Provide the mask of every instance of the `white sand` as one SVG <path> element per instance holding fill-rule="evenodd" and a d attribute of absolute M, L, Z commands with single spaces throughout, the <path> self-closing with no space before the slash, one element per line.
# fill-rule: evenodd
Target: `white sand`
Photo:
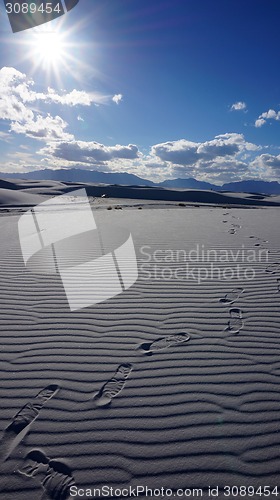
<path fill-rule="evenodd" d="M 24 267 L 17 232 L 18 215 L 12 211 L 0 217 L 1 369 L 1 427 L 2 433 L 1 500 L 38 500 L 43 493 L 42 478 L 47 476 L 61 488 L 73 481 L 81 488 L 145 486 L 152 488 L 204 488 L 229 485 L 276 486 L 279 480 L 280 450 L 279 418 L 280 414 L 280 335 L 279 248 L 280 221 L 278 208 L 179 208 L 151 210 L 100 210 L 96 212 L 100 223 L 120 224 L 132 232 L 138 259 L 139 279 L 131 288 L 119 296 L 76 312 L 70 312 L 59 275 L 44 276 L 32 273 Z M 205 250 L 230 251 L 235 262 L 212 262 L 215 268 L 241 267 L 240 279 L 218 279 L 216 275 L 198 284 L 193 278 L 174 279 L 175 271 L 187 265 L 183 258 L 171 261 L 171 251 L 196 249 L 197 243 Z M 30 470 L 35 462 L 24 457 L 33 450 L 40 450 L 47 461 L 41 473 L 32 477 Z M 29 402 L 38 410 L 32 416 L 30 407 L 24 410 L 30 425 L 21 429 L 12 418 Z M 263 258 L 256 262 L 244 262 L 247 250 L 263 251 Z M 191 268 L 204 267 L 210 274 L 211 262 L 203 261 L 200 254 L 200 263 L 192 263 Z M 162 262 L 142 262 L 147 258 L 140 249 L 144 244 L 146 252 Z M 37 394 L 50 385 L 60 387 L 53 394 Z M 244 268 L 254 269 L 255 277 L 250 281 L 244 277 Z M 159 279 L 145 279 L 148 271 L 155 272 L 155 264 Z M 172 273 L 171 279 L 162 279 L 162 273 Z M 52 459 L 62 463 L 60 473 Z M 269 250 L 267 263 L 264 250 Z"/>
<path fill-rule="evenodd" d="M 274 195 L 268 196 L 245 193 L 220 192 L 203 190 L 196 190 L 192 189 L 182 190 L 133 186 L 110 185 L 98 184 L 86 184 L 87 194 L 97 205 L 112 204 L 133 205 L 137 204 L 144 205 L 153 205 L 166 204 L 171 205 L 180 203 L 184 203 L 190 205 L 196 204 L 234 206 L 280 206 L 280 197 Z M 6 180 L 0 180 L 0 209 L 9 207 L 33 205 L 51 197 L 66 193 L 75 189 L 79 189 L 85 185 L 77 183 L 64 183 L 57 181 L 34 181 L 19 179 Z M 41 196 L 41 200 L 36 199 L 36 196 Z"/>

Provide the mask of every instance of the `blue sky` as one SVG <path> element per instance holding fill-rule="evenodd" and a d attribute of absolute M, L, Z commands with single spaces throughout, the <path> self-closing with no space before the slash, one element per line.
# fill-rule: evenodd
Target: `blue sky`
<path fill-rule="evenodd" d="M 251 178 L 280 181 L 280 96 L 279 35 L 280 3 L 274 0 L 158 0 L 154 2 L 143 0 L 80 0 L 79 4 L 68 14 L 39 28 L 13 34 L 2 4 L 0 20 L 1 40 L 0 69 L 0 129 L 1 151 L 0 172 L 21 172 L 45 168 L 80 168 L 107 171 L 126 171 L 154 181 L 178 177 L 192 177 L 218 183 Z"/>

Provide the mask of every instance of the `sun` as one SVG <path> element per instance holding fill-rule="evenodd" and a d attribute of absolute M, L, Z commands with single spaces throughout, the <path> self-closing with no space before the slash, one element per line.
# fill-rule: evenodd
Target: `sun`
<path fill-rule="evenodd" d="M 27 35 L 21 46 L 24 51 L 24 60 L 28 60 L 32 67 L 32 73 L 37 71 L 45 75 L 46 80 L 50 81 L 54 79 L 62 86 L 61 75 L 70 73 L 70 65 L 73 60 L 72 53 L 72 45 L 74 44 L 69 42 L 69 34 L 65 31 L 58 29 L 53 29 L 49 26 L 40 26 L 33 29 Z"/>
<path fill-rule="evenodd" d="M 18 47 L 18 55 L 21 62 L 27 63 L 30 67 L 31 75 L 38 73 L 45 78 L 45 83 L 52 85 L 56 82 L 62 89 L 65 85 L 65 81 L 72 78 L 78 81 L 83 81 L 83 74 L 92 74 L 94 70 L 92 67 L 92 57 L 90 65 L 83 60 L 83 54 L 93 44 L 81 41 L 77 34 L 83 27 L 83 23 L 74 24 L 72 28 L 66 28 L 64 20 L 60 18 L 57 22 L 52 25 L 47 23 L 22 33 L 19 38 L 14 42 Z"/>
<path fill-rule="evenodd" d="M 34 38 L 32 50 L 32 56 L 34 60 L 34 64 L 47 69 L 54 68 L 52 69 L 57 70 L 59 66 L 63 64 L 67 56 L 67 45 L 65 41 L 63 36 L 58 32 L 54 31 L 50 31 L 45 29 L 39 31 L 34 34 Z"/>

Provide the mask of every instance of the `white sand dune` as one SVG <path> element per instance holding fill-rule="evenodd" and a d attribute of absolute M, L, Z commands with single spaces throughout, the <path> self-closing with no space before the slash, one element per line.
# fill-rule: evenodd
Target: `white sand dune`
<path fill-rule="evenodd" d="M 5 207 L 26 206 L 35 205 L 41 203 L 45 199 L 37 194 L 26 193 L 23 191 L 0 188 L 0 194 L 1 206 Z"/>
<path fill-rule="evenodd" d="M 204 498 L 209 486 L 277 486 L 279 479 L 280 455 L 280 252 L 279 243 L 280 221 L 278 208 L 178 208 L 95 212 L 100 224 L 120 224 L 131 231 L 137 253 L 139 277 L 135 284 L 119 296 L 75 312 L 70 312 L 60 278 L 57 274 L 47 276 L 33 273 L 24 267 L 17 230 L 19 215 L 11 211 L 0 216 L 1 372 L 1 427 L 2 433 L 1 500 L 38 500 L 44 494 L 46 498 L 66 498 L 65 492 L 73 483 L 82 488 L 99 488 L 106 484 L 117 489 L 142 485 L 152 488 L 204 488 Z M 191 264 L 194 276 L 184 274 L 187 261 Z M 258 257 L 251 263 L 245 259 L 254 251 Z M 202 251 L 216 251 L 208 261 Z M 254 276 L 247 280 L 245 269 L 254 270 Z M 227 253 L 229 261 L 215 259 Z M 56 183 L 49 188 L 58 191 Z M 231 277 L 229 268 L 236 269 Z"/>
<path fill-rule="evenodd" d="M 99 199 L 104 202 L 104 197 L 116 203 L 128 203 L 127 199 L 135 203 L 140 201 L 144 203 L 163 202 L 172 204 L 177 203 L 214 205 L 239 206 L 280 206 L 280 196 L 267 196 L 259 194 L 223 192 L 219 192 L 208 190 L 200 190 L 190 189 L 184 190 L 174 189 L 156 188 L 144 186 L 125 186 L 119 185 L 87 184 L 86 187 L 88 197 Z M 23 205 L 33 205 L 41 202 L 36 200 L 33 196 L 44 196 L 45 199 L 75 190 L 85 186 L 78 183 L 64 183 L 57 181 L 34 181 L 19 179 L 12 179 L 12 181 L 6 180 L 0 180 L 0 207 L 16 206 Z"/>

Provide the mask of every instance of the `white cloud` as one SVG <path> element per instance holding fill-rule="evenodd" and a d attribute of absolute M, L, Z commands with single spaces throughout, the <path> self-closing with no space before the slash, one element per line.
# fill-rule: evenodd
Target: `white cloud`
<path fill-rule="evenodd" d="M 263 126 L 266 122 L 266 120 L 262 118 L 260 118 L 256 120 L 255 123 L 255 127 L 259 128 Z"/>
<path fill-rule="evenodd" d="M 274 169 L 272 170 L 280 171 L 280 155 L 263 154 L 257 157 L 256 157 L 254 161 L 252 162 L 252 166 L 257 167 L 259 168 L 257 169 L 263 169 L 267 170 L 269 168 Z"/>
<path fill-rule="evenodd" d="M 149 153 L 145 155 L 140 152 L 136 145 L 120 146 L 107 146 L 93 141 L 89 142 L 72 140 L 68 141 L 55 141 L 38 151 L 42 158 L 41 163 L 50 168 L 75 168 L 90 169 L 102 171 L 127 172 L 132 173 L 146 179 L 160 181 L 167 178 L 190 177 L 218 184 L 246 179 L 263 179 L 267 180 L 280 178 L 280 155 L 264 154 L 256 155 L 262 148 L 246 141 L 241 134 L 222 134 L 211 140 L 201 143 L 197 143 L 183 139 L 152 146 Z M 196 159 L 193 163 L 189 161 L 192 156 Z"/>
<path fill-rule="evenodd" d="M 43 116 L 34 110 L 31 105 L 38 101 L 42 101 L 48 104 L 53 103 L 71 107 L 76 106 L 86 106 L 104 104 L 115 98 L 115 102 L 119 102 L 122 97 L 120 94 L 115 96 L 108 96 L 97 93 L 90 93 L 74 89 L 70 92 L 59 93 L 49 86 L 46 92 L 37 92 L 33 90 L 35 84 L 33 80 L 27 78 L 25 74 L 11 67 L 3 67 L 0 71 L 0 119 L 8 121 L 12 132 L 23 134 L 34 139 L 49 141 L 70 141 L 74 139 L 73 135 L 66 132 L 68 123 L 60 117 L 51 115 Z"/>
<path fill-rule="evenodd" d="M 121 94 L 117 94 L 112 97 L 112 101 L 116 103 L 116 104 L 120 104 L 118 103 L 121 102 L 123 98 L 123 95 Z"/>
<path fill-rule="evenodd" d="M 37 101 L 44 101 L 48 103 L 54 103 L 69 106 L 89 106 L 92 104 L 104 104 L 108 102 L 112 99 L 117 101 L 122 98 L 121 94 L 114 96 L 113 97 L 96 92 L 87 92 L 74 89 L 70 93 L 65 92 L 60 94 L 52 88 L 48 87 L 46 92 L 37 92 L 33 90 L 34 82 L 32 79 L 28 79 L 26 75 L 11 67 L 3 67 L 0 71 L 0 82 L 1 94 L 13 94 L 24 103 L 31 103 Z"/>
<path fill-rule="evenodd" d="M 194 163 L 198 160 L 197 149 L 200 144 L 183 139 L 179 140 L 162 143 L 152 146 L 151 151 L 152 156 L 159 158 L 161 161 L 165 161 L 170 162 L 176 164 L 189 165 Z"/>
<path fill-rule="evenodd" d="M 80 121 L 84 122 L 84 119 L 79 115 L 78 114 L 77 120 Z"/>
<path fill-rule="evenodd" d="M 196 163 L 189 165 L 185 165 L 175 164 L 169 161 L 162 162 L 158 157 L 150 155 L 142 156 L 137 160 L 128 162 L 124 160 L 114 161 L 108 164 L 111 171 L 120 171 L 132 173 L 145 179 L 149 179 L 158 182 L 166 179 L 177 178 L 186 178 L 191 177 L 216 184 L 222 184 L 228 182 L 250 179 L 275 180 L 280 180 L 280 155 L 264 154 L 255 155 L 260 148 L 252 150 L 251 148 L 246 155 L 246 160 L 243 154 L 223 157 L 221 156 L 217 157 L 213 160 L 203 159 L 199 159 Z"/>
<path fill-rule="evenodd" d="M 108 96 L 104 96 L 100 94 L 94 93 L 88 93 L 84 91 L 79 91 L 75 89 L 68 93 L 60 95 L 49 89 L 47 93 L 38 93 L 30 91 L 26 92 L 19 89 L 19 93 L 25 101 L 23 102 L 32 102 L 41 100 L 49 103 L 54 102 L 52 103 L 60 104 L 68 106 L 89 106 L 92 104 L 103 104 L 109 101 Z"/>
<path fill-rule="evenodd" d="M 38 170 L 40 167 L 37 160 L 32 153 L 28 153 L 23 151 L 17 151 L 8 153 L 4 160 L 0 161 L 0 171 L 9 173 L 14 172 L 18 172 L 18 173 L 22 172 Z M 22 148 L 22 146 L 19 147 Z"/>
<path fill-rule="evenodd" d="M 201 142 L 195 142 L 184 139 L 157 144 L 151 147 L 150 154 L 140 160 L 152 171 L 146 178 L 160 178 L 193 177 L 199 180 L 220 183 L 256 176 L 255 172 L 252 169 L 251 164 L 255 157 L 257 152 L 263 148 L 245 140 L 243 134 L 233 133 L 226 133 L 215 136 L 212 140 Z"/>
<path fill-rule="evenodd" d="M 11 94 L 5 94 L 1 91 L 0 98 L 0 119 L 10 121 L 17 121 L 21 122 L 31 120 L 33 119 L 34 115 L 31 109 L 27 108 L 17 97 Z M 1 86 L 1 81 L 0 84 Z"/>
<path fill-rule="evenodd" d="M 23 134 L 27 136 L 35 139 L 39 139 L 47 141 L 71 140 L 75 137 L 73 135 L 65 132 L 65 128 L 69 125 L 59 116 L 53 117 L 49 115 L 45 118 L 40 115 L 38 115 L 30 120 L 25 121 L 24 123 L 19 123 L 18 121 L 11 123 L 11 131 L 19 134 Z"/>
<path fill-rule="evenodd" d="M 96 164 L 103 165 L 114 159 L 121 159 L 132 160 L 138 158 L 139 153 L 137 146 L 129 144 L 128 146 L 117 145 L 113 146 L 108 146 L 92 141 L 93 142 L 77 141 L 74 140 L 70 141 L 66 141 L 54 143 L 41 150 L 40 154 L 47 154 L 57 158 L 60 158 L 69 162 L 80 162 L 88 163 L 92 165 Z"/>
<path fill-rule="evenodd" d="M 235 111 L 244 110 L 248 107 L 247 106 L 245 102 L 240 101 L 238 102 L 237 102 L 233 104 L 232 105 L 230 109 L 232 110 L 230 111 Z"/>
<path fill-rule="evenodd" d="M 49 114 L 45 117 L 33 111 L 27 104 L 30 92 L 29 86 L 34 84 L 27 80 L 26 76 L 13 68 L 2 68 L 0 71 L 0 119 L 8 121 L 10 125 L 10 131 L 19 134 L 23 134 L 34 139 L 49 140 L 70 140 L 74 137 L 64 131 L 68 124 L 58 116 L 53 117 Z"/>
<path fill-rule="evenodd" d="M 47 145 L 37 153 L 43 155 L 42 162 L 52 168 L 75 166 L 87 168 L 92 167 L 109 169 L 121 161 L 132 164 L 140 158 L 138 147 L 132 144 L 108 146 L 92 141 L 87 142 L 75 140 L 74 136 L 67 131 L 68 123 L 59 116 L 43 115 L 34 107 L 34 103 L 41 100 L 46 105 L 50 103 L 64 105 L 70 107 L 80 105 L 86 106 L 104 104 L 113 100 L 117 105 L 122 99 L 122 95 L 106 96 L 95 93 L 89 93 L 74 89 L 70 92 L 58 92 L 49 86 L 45 92 L 38 92 L 34 90 L 35 83 L 25 75 L 14 68 L 3 67 L 0 71 L 0 119 L 7 121 L 10 128 L 9 138 L 14 136 L 10 133 L 22 134 L 33 139 L 44 141 Z M 27 164 L 27 160 L 18 165 L 19 169 L 24 169 Z M 85 120 L 78 114 L 77 121 Z M 8 159 L 10 167 L 15 164 Z M 28 160 L 30 166 L 31 155 Z"/>
<path fill-rule="evenodd" d="M 162 161 L 172 162 L 174 164 L 188 166 L 194 165 L 201 160 L 206 161 L 212 161 L 220 157 L 225 158 L 230 157 L 234 157 L 246 151 L 253 151 L 259 148 L 255 145 L 245 141 L 243 134 L 231 133 L 227 133 L 216 136 L 213 140 L 197 143 L 183 139 L 155 145 L 151 149 L 151 155 L 157 157 Z"/>
<path fill-rule="evenodd" d="M 41 155 L 41 165 L 51 168 L 72 167 L 94 169 L 109 171 L 126 171 L 148 179 L 159 180 L 166 178 L 191 176 L 201 180 L 219 183 L 247 178 L 269 178 L 269 176 L 280 177 L 280 155 L 262 154 L 256 157 L 256 152 L 262 148 L 247 141 L 241 133 L 225 133 L 203 142 L 194 142 L 185 138 L 152 145 L 149 154 L 142 154 L 135 144 L 107 146 L 94 141 L 80 141 L 68 132 L 68 123 L 59 116 L 43 115 L 34 107 L 34 103 L 42 101 L 44 105 L 57 104 L 71 107 L 97 105 L 112 102 L 119 104 L 122 99 L 122 93 L 111 96 L 89 93 L 74 89 L 70 92 L 58 92 L 50 87 L 44 92 L 36 92 L 34 82 L 14 68 L 1 68 L 0 73 L 0 118 L 8 123 L 10 132 L 1 132 L 0 138 L 7 141 L 14 136 L 10 133 L 22 134 L 33 139 L 45 141 L 46 145 L 37 153 Z M 5 171 L 22 171 L 39 169 L 38 162 L 31 153 L 7 158 Z M 280 120 L 280 113 L 271 109 L 259 116 L 255 123 L 256 128 L 264 125 L 267 120 Z M 245 103 L 239 102 L 232 105 L 232 110 L 241 110 L 246 108 Z M 84 121 L 79 114 L 76 120 Z"/>
<path fill-rule="evenodd" d="M 255 127 L 257 127 L 258 128 L 263 126 L 267 121 L 268 120 L 275 119 L 273 120 L 279 121 L 280 119 L 280 111 L 276 112 L 275 110 L 271 109 L 268 110 L 268 111 L 261 114 L 255 122 Z"/>

